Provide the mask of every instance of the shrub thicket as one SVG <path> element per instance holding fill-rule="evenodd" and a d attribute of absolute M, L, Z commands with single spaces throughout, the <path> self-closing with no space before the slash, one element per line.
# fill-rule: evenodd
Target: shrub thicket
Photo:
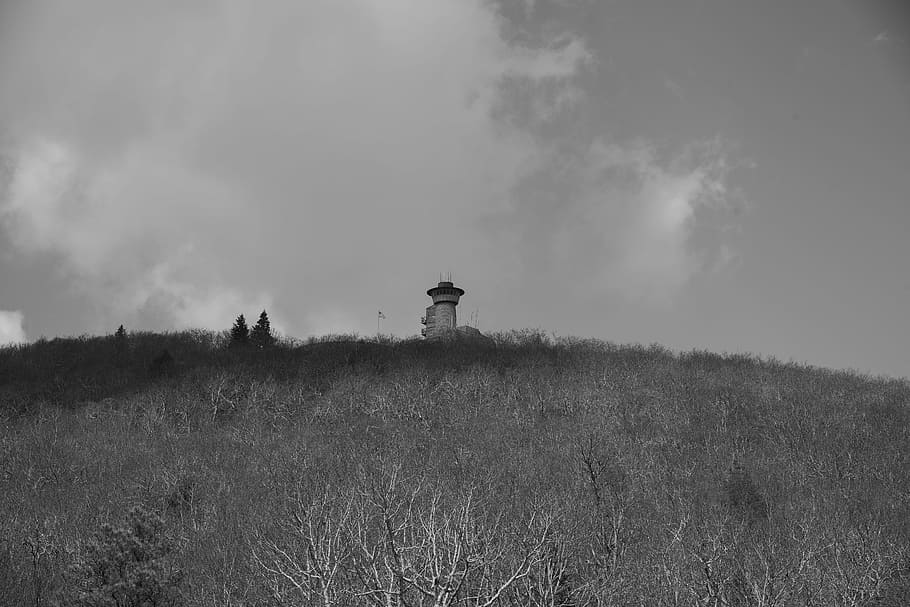
<path fill-rule="evenodd" d="M 532 331 L 495 335 L 492 343 L 430 343 L 417 340 L 372 341 L 342 336 L 257 348 L 226 348 L 230 335 L 192 332 L 161 335 L 133 332 L 119 366 L 115 337 L 65 339 L 0 349 L 0 603 L 46 605 L 52 598 L 104 602 L 120 587 L 131 600 L 176 601 L 180 590 L 187 604 L 454 605 L 753 605 L 854 606 L 902 604 L 910 577 L 910 465 L 910 386 L 903 380 L 869 377 L 753 358 L 553 338 Z M 167 349 L 174 361 L 167 373 L 148 373 L 153 360 Z M 109 526 L 137 503 L 143 508 L 121 532 Z"/>

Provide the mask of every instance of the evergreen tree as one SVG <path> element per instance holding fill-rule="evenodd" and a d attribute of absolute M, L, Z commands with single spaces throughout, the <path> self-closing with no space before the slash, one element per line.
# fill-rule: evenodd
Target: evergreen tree
<path fill-rule="evenodd" d="M 121 324 L 114 335 L 114 339 L 116 358 L 116 366 L 121 367 L 126 364 L 125 358 L 128 352 L 128 345 L 126 332 L 122 324 Z"/>
<path fill-rule="evenodd" d="M 247 345 L 249 342 L 249 329 L 242 313 L 236 320 L 231 330 L 230 337 L 230 341 L 229 345 L 232 347 Z"/>
<path fill-rule="evenodd" d="M 58 604 L 64 607 L 145 607 L 149 606 L 174 607 L 184 604 L 182 593 L 182 574 L 175 564 L 172 555 L 172 548 L 165 536 L 164 521 L 156 514 L 137 505 L 130 512 L 128 524 L 120 527 L 105 524 L 75 557 L 74 562 L 65 576 L 66 586 L 62 588 Z"/>
<path fill-rule="evenodd" d="M 250 335 L 250 340 L 255 347 L 262 349 L 271 346 L 274 342 L 274 338 L 271 333 L 269 317 L 264 309 L 259 318 Z"/>

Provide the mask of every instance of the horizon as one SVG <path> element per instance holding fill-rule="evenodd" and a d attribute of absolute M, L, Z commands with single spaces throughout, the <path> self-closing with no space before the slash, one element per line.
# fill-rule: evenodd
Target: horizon
<path fill-rule="evenodd" d="M 910 377 L 870 372 L 852 368 L 839 368 L 816 365 L 811 362 L 793 359 L 786 360 L 770 355 L 752 352 L 715 351 L 697 348 L 684 349 L 668 347 L 661 343 L 619 342 L 607 339 L 576 335 L 562 335 L 533 328 L 524 327 L 482 332 L 480 334 L 493 338 L 493 342 L 469 342 L 471 346 L 478 346 L 482 349 L 499 346 L 503 343 L 513 345 L 524 343 L 524 339 L 540 339 L 543 346 L 549 348 L 570 347 L 586 347 L 594 343 L 608 346 L 616 351 L 631 350 L 657 351 L 676 359 L 700 355 L 715 356 L 725 360 L 746 358 L 753 364 L 796 368 L 810 372 L 843 374 L 865 380 L 906 383 L 910 382 Z M 401 345 L 409 343 L 441 344 L 439 339 L 428 339 L 419 333 L 408 335 L 397 335 L 386 333 L 361 334 L 357 333 L 330 333 L 300 337 L 282 333 L 272 329 L 271 334 L 275 339 L 274 346 L 278 348 L 302 348 L 323 343 L 373 343 L 379 345 Z M 223 342 L 214 342 L 216 346 L 227 347 L 231 338 L 231 327 L 220 329 L 211 329 L 190 327 L 161 331 L 140 328 L 132 329 L 124 327 L 126 337 L 166 336 L 178 336 L 184 334 L 206 333 L 215 339 L 222 338 Z M 0 344 L 0 353 L 6 348 L 27 347 L 60 340 L 70 340 L 75 341 L 111 338 L 115 337 L 116 330 L 105 333 L 87 333 L 38 337 L 29 341 Z"/>
<path fill-rule="evenodd" d="M 658 344 L 674 352 L 711 351 L 896 378 L 910 378 L 910 238 L 910 6 L 888 0 L 731 3 L 718 0 L 601 3 L 584 0 L 346 2 L 124 6 L 91 0 L 74 7 L 61 0 L 9 3 L 0 10 L 0 225 L 0 344 L 57 336 L 113 333 L 119 323 L 139 331 L 228 330 L 239 313 L 250 319 L 267 309 L 274 328 L 284 335 L 373 334 L 382 311 L 381 333 L 401 338 L 418 334 L 434 278 L 447 273 L 466 292 L 458 309 L 459 325 L 479 314 L 478 328 L 486 334 L 518 327 L 618 344 Z"/>

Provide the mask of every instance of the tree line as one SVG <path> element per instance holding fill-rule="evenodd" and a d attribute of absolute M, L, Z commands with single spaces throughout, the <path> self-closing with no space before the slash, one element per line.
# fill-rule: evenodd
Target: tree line
<path fill-rule="evenodd" d="M 229 339 L 227 344 L 229 348 L 248 347 L 263 349 L 273 346 L 276 342 L 276 338 L 272 332 L 270 321 L 266 310 L 263 310 L 254 326 L 250 329 L 243 314 L 237 317 L 229 333 Z M 127 341 L 127 333 L 122 323 L 114 334 L 115 342 L 119 349 L 125 349 Z"/>

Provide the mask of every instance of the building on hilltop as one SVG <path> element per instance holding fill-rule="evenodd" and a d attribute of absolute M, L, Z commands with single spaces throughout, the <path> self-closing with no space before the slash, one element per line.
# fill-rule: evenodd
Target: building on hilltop
<path fill-rule="evenodd" d="M 421 323 L 426 326 L 421 330 L 421 335 L 429 339 L 454 339 L 463 338 L 484 340 L 489 339 L 474 327 L 457 325 L 456 307 L 465 291 L 457 287 L 450 281 L 440 281 L 437 286 L 430 289 L 426 292 L 433 300 L 433 304 L 426 309 L 425 316 L 421 318 Z"/>
<path fill-rule="evenodd" d="M 461 297 L 466 292 L 462 289 L 455 286 L 451 281 L 440 281 L 436 287 L 430 289 L 426 292 L 433 300 L 433 304 L 426 309 L 426 315 L 420 320 L 426 327 L 420 332 L 423 336 L 428 338 L 443 337 L 450 332 L 455 330 L 457 325 L 456 318 L 456 307 Z"/>

